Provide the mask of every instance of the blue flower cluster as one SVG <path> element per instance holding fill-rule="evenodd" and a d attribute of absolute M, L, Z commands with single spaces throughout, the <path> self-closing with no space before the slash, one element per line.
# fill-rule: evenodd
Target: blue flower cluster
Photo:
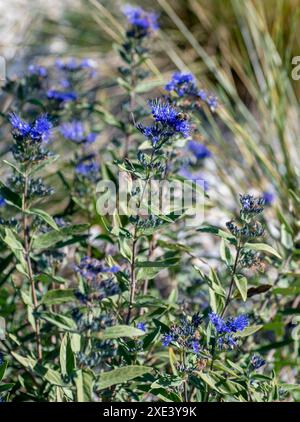
<path fill-rule="evenodd" d="M 16 137 L 26 139 L 30 138 L 34 142 L 47 141 L 50 135 L 50 131 L 53 126 L 49 119 L 47 115 L 42 115 L 37 118 L 34 122 L 30 123 L 23 120 L 17 115 L 14 113 L 9 114 L 9 119 Z"/>
<path fill-rule="evenodd" d="M 142 331 L 146 332 L 146 324 L 143 322 L 138 322 L 136 326 L 136 327 Z"/>
<path fill-rule="evenodd" d="M 257 355 L 253 355 L 250 362 L 253 369 L 256 370 L 260 368 L 266 364 L 266 362 L 261 356 Z"/>
<path fill-rule="evenodd" d="M 190 95 L 195 96 L 199 93 L 198 92 L 194 75 L 190 73 L 175 72 L 172 76 L 172 79 L 166 84 L 165 89 L 170 92 L 173 91 L 180 97 L 182 97 L 185 95 Z"/>
<path fill-rule="evenodd" d="M 89 69 L 92 71 L 91 76 L 95 76 L 95 66 L 94 62 L 90 59 L 84 58 L 83 60 L 79 61 L 74 58 L 71 58 L 66 61 L 65 62 L 60 59 L 56 60 L 55 65 L 57 69 L 68 72 L 74 72 Z"/>
<path fill-rule="evenodd" d="M 200 350 L 200 345 L 199 341 L 198 328 L 202 320 L 199 314 L 194 314 L 190 320 L 185 316 L 182 317 L 179 325 L 173 325 L 168 333 L 163 336 L 162 341 L 163 346 L 168 346 L 172 343 L 177 343 L 180 348 L 184 350 L 198 354 Z"/>
<path fill-rule="evenodd" d="M 66 102 L 73 101 L 77 100 L 78 97 L 76 93 L 72 91 L 70 92 L 66 92 L 59 90 L 53 89 L 49 89 L 47 92 L 47 97 L 49 100 L 53 100 L 59 102 Z"/>
<path fill-rule="evenodd" d="M 217 342 L 219 347 L 221 348 L 225 345 L 233 348 L 238 344 L 232 335 L 239 331 L 243 331 L 247 327 L 249 326 L 249 318 L 245 315 L 241 315 L 235 318 L 229 318 L 225 321 L 222 317 L 215 313 L 210 313 L 209 316 L 210 321 L 213 325 L 217 333 Z"/>
<path fill-rule="evenodd" d="M 158 98 L 157 100 L 149 101 L 149 104 L 153 118 L 156 123 L 150 126 L 145 126 L 139 123 L 137 127 L 141 132 L 145 136 L 151 141 L 153 146 L 160 145 L 176 135 L 180 135 L 186 138 L 190 133 L 190 126 L 186 116 L 168 102 Z"/>
<path fill-rule="evenodd" d="M 265 203 L 264 198 L 260 197 L 257 198 L 252 195 L 246 194 L 244 195 L 240 195 L 241 211 L 240 210 L 241 217 L 250 218 L 252 218 L 259 214 L 263 212 Z"/>
<path fill-rule="evenodd" d="M 193 97 L 195 101 L 200 100 L 208 105 L 211 111 L 216 111 L 218 104 L 218 100 L 216 96 L 209 93 L 203 89 L 198 89 L 194 75 L 190 73 L 175 72 L 172 76 L 172 79 L 166 84 L 165 89 L 170 92 L 174 92 L 180 97 Z"/>
<path fill-rule="evenodd" d="M 5 206 L 6 204 L 5 198 L 0 195 L 0 208 Z"/>
<path fill-rule="evenodd" d="M 81 121 L 77 120 L 73 120 L 72 122 L 68 122 L 61 124 L 59 130 L 63 137 L 77 144 L 90 144 L 96 141 L 97 134 L 93 132 L 87 133 L 86 132 L 84 126 L 84 125 Z"/>
<path fill-rule="evenodd" d="M 167 102 L 163 102 L 160 100 L 154 100 L 149 103 L 151 109 L 152 115 L 155 121 L 167 126 L 171 129 L 173 129 L 174 133 L 181 133 L 184 137 L 188 137 L 190 132 L 189 122 L 187 121 L 187 117 L 177 110 L 172 105 Z"/>
<path fill-rule="evenodd" d="M 265 206 L 270 206 L 274 203 L 275 199 L 275 194 L 273 192 L 269 191 L 265 191 L 264 193 L 263 191 L 262 197 L 264 201 Z"/>
<path fill-rule="evenodd" d="M 115 266 L 111 267 L 107 267 L 100 261 L 94 258 L 84 257 L 80 262 L 75 268 L 76 272 L 80 274 L 87 283 L 88 290 L 88 294 L 83 293 L 79 291 L 75 294 L 77 298 L 80 302 L 85 304 L 92 301 L 94 299 L 101 300 L 105 298 L 119 293 L 120 291 L 119 285 L 114 281 L 113 275 L 119 271 L 119 267 Z"/>
<path fill-rule="evenodd" d="M 127 32 L 128 36 L 135 38 L 142 38 L 147 36 L 154 32 L 159 28 L 158 21 L 158 15 L 153 12 L 148 12 L 144 10 L 140 7 L 136 7 L 129 5 L 125 5 L 122 10 L 127 19 L 129 24 L 131 27 L 129 31 Z"/>
<path fill-rule="evenodd" d="M 75 58 L 71 58 L 65 61 L 57 60 L 55 64 L 56 69 L 59 73 L 59 83 L 55 88 L 51 87 L 47 92 L 47 99 L 55 101 L 59 103 L 63 103 L 75 101 L 78 99 L 79 95 L 77 91 L 78 85 L 84 81 L 82 80 L 93 78 L 96 74 L 94 62 L 89 59 L 84 59 L 78 62 Z"/>
<path fill-rule="evenodd" d="M 98 281 L 100 275 L 104 273 L 109 273 L 114 274 L 118 272 L 119 271 L 119 267 L 115 266 L 109 267 L 104 266 L 102 262 L 94 258 L 91 258 L 87 256 L 83 258 L 82 258 L 79 264 L 75 268 L 78 273 L 85 279 L 88 281 Z"/>
<path fill-rule="evenodd" d="M 77 175 L 92 181 L 98 181 L 99 165 L 96 161 L 96 156 L 93 152 L 91 154 L 81 157 L 77 162 L 75 166 L 75 172 Z"/>
<path fill-rule="evenodd" d="M 212 154 L 211 153 L 209 149 L 204 145 L 196 141 L 192 140 L 190 140 L 187 145 L 189 151 L 193 153 L 197 160 L 203 160 L 203 159 L 211 157 Z"/>
<path fill-rule="evenodd" d="M 48 72 L 46 68 L 45 67 L 34 64 L 31 64 L 28 68 L 28 72 L 31 76 L 32 75 L 42 78 L 46 78 L 48 76 Z"/>
<path fill-rule="evenodd" d="M 12 150 L 15 160 L 21 162 L 38 162 L 43 160 L 51 154 L 44 147 L 45 143 L 50 140 L 51 131 L 53 126 L 47 115 L 40 115 L 37 119 L 30 123 L 22 119 L 14 113 L 10 113 L 9 118 L 12 128 L 12 132 L 15 142 Z"/>

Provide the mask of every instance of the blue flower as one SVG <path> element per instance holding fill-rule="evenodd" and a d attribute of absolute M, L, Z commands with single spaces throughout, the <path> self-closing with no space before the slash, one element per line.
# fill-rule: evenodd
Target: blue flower
<path fill-rule="evenodd" d="M 6 204 L 5 198 L 3 198 L 0 194 L 0 208 L 5 206 Z"/>
<path fill-rule="evenodd" d="M 59 85 L 65 89 L 70 88 L 71 84 L 69 80 L 65 78 L 63 78 L 59 80 Z"/>
<path fill-rule="evenodd" d="M 93 178 L 95 175 L 99 170 L 99 165 L 92 159 L 94 158 L 85 157 L 78 162 L 75 167 L 75 172 L 79 175 L 89 178 Z"/>
<path fill-rule="evenodd" d="M 2 352 L 0 352 L 0 367 L 4 362 L 4 357 Z"/>
<path fill-rule="evenodd" d="M 198 141 L 190 140 L 188 143 L 188 148 L 194 155 L 197 159 L 197 160 L 201 160 L 209 157 L 212 155 L 208 148 L 204 145 L 197 142 Z"/>
<path fill-rule="evenodd" d="M 247 316 L 245 315 L 239 315 L 239 316 L 232 320 L 229 319 L 227 322 L 228 326 L 230 327 L 230 331 L 234 333 L 235 333 L 238 331 L 242 331 L 247 327 L 249 326 L 249 320 Z"/>
<path fill-rule="evenodd" d="M 114 265 L 114 266 L 108 268 L 104 268 L 103 271 L 105 273 L 110 273 L 114 274 L 120 271 L 120 268 L 118 266 Z"/>
<path fill-rule="evenodd" d="M 45 67 L 33 64 L 31 64 L 28 68 L 28 70 L 29 74 L 41 77 L 42 78 L 46 78 L 48 74 L 47 69 Z"/>
<path fill-rule="evenodd" d="M 86 58 L 85 58 L 81 61 L 80 65 L 82 69 L 93 69 L 95 66 L 95 64 L 93 60 Z"/>
<path fill-rule="evenodd" d="M 222 317 L 215 313 L 210 313 L 209 316 L 210 320 L 219 334 L 230 333 L 235 333 L 238 331 L 243 331 L 249 324 L 249 320 L 247 316 L 245 315 L 241 315 L 235 318 L 234 319 L 230 318 L 225 321 Z"/>
<path fill-rule="evenodd" d="M 216 96 L 209 93 L 204 89 L 200 89 L 197 93 L 196 95 L 201 101 L 206 103 L 209 107 L 212 112 L 216 111 L 216 110 L 218 106 L 218 99 Z"/>
<path fill-rule="evenodd" d="M 198 341 L 197 340 L 193 340 L 192 343 L 192 348 L 194 353 L 198 354 L 200 350 L 200 346 Z"/>
<path fill-rule="evenodd" d="M 137 129 L 146 137 L 151 141 L 152 145 L 156 145 L 162 140 L 171 136 L 172 136 L 173 132 L 170 132 L 170 134 L 163 128 L 160 125 L 156 124 L 149 126 L 145 126 L 141 124 L 137 124 Z"/>
<path fill-rule="evenodd" d="M 49 119 L 46 115 L 41 115 L 31 124 L 23 120 L 17 115 L 14 113 L 9 114 L 9 120 L 16 135 L 20 136 L 23 138 L 30 138 L 34 141 L 41 141 L 39 140 L 45 141 L 49 139 L 50 133 L 53 126 Z"/>
<path fill-rule="evenodd" d="M 59 102 L 63 102 L 74 101 L 77 99 L 77 94 L 74 92 L 65 92 L 57 90 L 51 89 L 47 91 L 47 95 L 48 99 L 54 100 Z"/>
<path fill-rule="evenodd" d="M 181 97 L 185 95 L 196 95 L 197 93 L 197 89 L 194 75 L 190 73 L 186 73 L 176 72 L 172 75 L 172 79 L 166 84 L 165 89 L 168 91 L 172 91 L 176 92 L 179 97 Z"/>
<path fill-rule="evenodd" d="M 241 214 L 247 216 L 255 215 L 260 213 L 263 211 L 265 202 L 263 198 L 261 197 L 256 198 L 252 195 L 246 194 L 242 195 L 240 195 L 240 202 L 242 207 L 241 210 Z"/>
<path fill-rule="evenodd" d="M 146 332 L 146 327 L 145 323 L 141 322 L 137 323 L 137 328 L 145 332 Z"/>
<path fill-rule="evenodd" d="M 167 345 L 168 347 L 173 340 L 174 340 L 172 335 L 169 333 L 163 336 L 165 337 L 162 338 L 162 342 L 163 346 L 167 347 Z"/>
<path fill-rule="evenodd" d="M 129 35 L 134 36 L 140 37 L 144 37 L 155 31 L 159 28 L 158 21 L 158 15 L 153 12 L 148 12 L 144 10 L 140 7 L 136 7 L 129 5 L 125 5 L 122 10 L 132 28 L 132 31 L 129 31 Z"/>
<path fill-rule="evenodd" d="M 35 121 L 30 131 L 30 135 L 32 139 L 41 139 L 46 142 L 49 138 L 50 134 L 50 130 L 51 130 L 53 126 L 46 115 L 40 115 Z"/>
<path fill-rule="evenodd" d="M 208 97 L 208 94 L 206 90 L 202 89 L 201 88 L 198 92 L 198 96 L 202 101 L 206 101 Z"/>
<path fill-rule="evenodd" d="M 216 111 L 218 104 L 218 99 L 216 96 L 209 93 L 204 89 L 198 89 L 194 75 L 190 73 L 175 72 L 172 76 L 172 79 L 166 84 L 165 89 L 170 92 L 174 92 L 180 97 L 194 97 L 195 100 L 198 99 L 207 104 L 212 112 Z M 200 106 L 197 101 L 196 101 L 195 101 L 195 105 Z"/>
<path fill-rule="evenodd" d="M 206 100 L 206 102 L 209 107 L 213 112 L 216 111 L 216 110 L 218 106 L 218 99 L 217 97 L 213 95 L 209 95 Z"/>
<path fill-rule="evenodd" d="M 169 140 L 174 136 L 180 134 L 185 137 L 188 137 L 190 132 L 190 126 L 186 116 L 175 108 L 169 103 L 160 99 L 155 100 L 147 102 L 151 108 L 151 112 L 155 123 L 148 126 L 141 124 L 136 125 L 137 129 L 150 140 L 153 146 L 160 145 Z"/>
<path fill-rule="evenodd" d="M 89 144 L 95 142 L 97 134 L 93 132 L 86 134 L 85 131 L 84 126 L 82 122 L 77 120 L 73 120 L 72 122 L 69 122 L 61 124 L 60 129 L 59 127 L 60 132 L 64 137 L 65 138 L 79 144 L 82 143 Z"/>
<path fill-rule="evenodd" d="M 56 68 L 62 71 L 68 72 L 81 71 L 79 70 L 89 69 L 93 69 L 95 68 L 95 64 L 91 59 L 85 58 L 83 60 L 79 61 L 72 57 L 65 61 L 63 61 L 60 59 L 56 60 L 55 64 Z"/>
<path fill-rule="evenodd" d="M 9 120 L 14 130 L 21 136 L 25 137 L 29 134 L 31 129 L 31 125 L 28 123 L 22 120 L 17 114 L 13 113 L 12 113 L 10 114 L 9 115 Z"/>
<path fill-rule="evenodd" d="M 156 100 L 148 102 L 151 108 L 151 112 L 153 117 L 155 121 L 167 126 L 172 129 L 176 133 L 181 133 L 184 137 L 188 137 L 190 132 L 190 128 L 189 123 L 186 118 L 186 117 L 169 103 L 168 102 L 164 102 L 160 100 Z"/>
<path fill-rule="evenodd" d="M 120 289 L 118 283 L 116 282 L 111 274 L 116 273 L 117 266 L 111 267 L 107 267 L 100 261 L 94 258 L 85 257 L 80 260 L 79 265 L 75 266 L 75 270 L 81 275 L 86 282 L 87 292 L 88 294 L 77 293 L 77 298 L 84 303 L 92 299 L 96 299 L 101 300 L 106 297 L 113 296 L 120 293 Z"/>
<path fill-rule="evenodd" d="M 241 315 L 235 318 L 229 318 L 225 320 L 217 314 L 213 312 L 209 314 L 209 318 L 212 324 L 213 324 L 218 335 L 217 342 L 220 349 L 225 345 L 230 346 L 228 347 L 234 348 L 237 344 L 236 340 L 232 335 L 239 331 L 243 331 L 249 324 L 249 320 L 247 316 Z"/>
<path fill-rule="evenodd" d="M 79 66 L 76 59 L 72 57 L 65 61 L 60 60 L 62 59 L 57 59 L 55 62 L 55 64 L 56 68 L 61 70 L 68 71 L 73 71 L 78 70 Z"/>
<path fill-rule="evenodd" d="M 214 326 L 218 334 L 222 334 L 230 332 L 230 330 L 228 326 L 226 324 L 223 318 L 222 318 L 218 315 L 215 313 L 210 313 L 209 316 L 211 322 Z"/>
<path fill-rule="evenodd" d="M 257 355 L 253 355 L 251 359 L 251 366 L 252 366 L 254 370 L 256 370 L 265 365 L 266 362 L 261 356 Z"/>
<path fill-rule="evenodd" d="M 119 266 L 105 267 L 102 262 L 94 258 L 87 257 L 83 257 L 85 258 L 82 258 L 79 265 L 75 266 L 75 270 L 84 278 L 89 281 L 96 280 L 100 274 L 107 273 L 115 273 L 119 271 Z"/>
<path fill-rule="evenodd" d="M 263 191 L 262 197 L 264 200 L 265 205 L 267 206 L 271 206 L 273 203 L 275 199 L 275 194 L 269 191 L 265 191 L 264 193 Z"/>

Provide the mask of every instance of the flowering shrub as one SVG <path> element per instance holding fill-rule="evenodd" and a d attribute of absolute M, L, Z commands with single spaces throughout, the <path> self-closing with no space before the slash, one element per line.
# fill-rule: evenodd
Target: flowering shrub
<path fill-rule="evenodd" d="M 49 68 L 32 63 L 23 76 L 6 82 L 2 95 L 10 99 L 10 107 L 3 117 L 3 128 L 11 153 L 4 163 L 7 169 L 0 185 L 1 306 L 0 315 L 5 319 L 6 331 L 0 342 L 0 393 L 1 401 L 236 401 L 274 401 L 299 399 L 298 343 L 290 317 L 297 309 L 289 294 L 298 292 L 293 273 L 296 267 L 295 253 L 269 236 L 265 207 L 272 207 L 275 197 L 272 192 L 240 194 L 240 211 L 226 209 L 226 198 L 218 199 L 226 214 L 235 213 L 229 221 L 215 225 L 209 224 L 209 216 L 214 206 L 209 183 L 202 178 L 202 169 L 215 158 L 208 138 L 203 138 L 202 125 L 218 124 L 218 110 L 223 106 L 215 95 L 199 84 L 191 73 L 175 72 L 161 92 L 142 91 L 149 74 L 147 66 L 151 42 L 159 30 L 159 15 L 127 4 L 123 12 L 128 25 L 117 51 L 120 63 L 118 83 L 121 94 L 114 110 L 99 101 L 97 95 L 99 75 L 95 64 L 89 59 L 59 59 Z M 171 202 L 171 206 L 161 209 L 157 182 L 192 186 L 194 194 L 201 192 L 206 221 L 196 216 L 196 225 L 188 225 L 190 207 Z M 122 200 L 112 213 L 100 213 L 103 204 L 112 202 L 112 196 L 98 187 L 105 182 L 114 182 L 117 191 L 122 190 L 118 178 L 121 171 L 128 187 L 126 198 L 131 204 L 124 212 Z M 203 246 L 203 239 L 218 250 L 206 256 Z M 293 374 L 290 378 L 283 377 L 281 359 Z M 105 131 L 109 133 L 109 143 L 98 142 Z M 287 262 L 292 264 L 291 271 L 285 272 Z"/>

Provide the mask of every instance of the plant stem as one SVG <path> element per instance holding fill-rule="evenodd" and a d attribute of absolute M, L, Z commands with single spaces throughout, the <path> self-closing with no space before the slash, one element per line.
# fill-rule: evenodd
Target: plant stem
<path fill-rule="evenodd" d="M 133 238 L 132 250 L 131 263 L 131 272 L 130 291 L 129 308 L 128 313 L 126 319 L 126 324 L 129 325 L 131 317 L 132 310 L 135 297 L 136 284 L 135 267 L 136 251 L 136 247 L 138 239 L 137 234 L 137 224 L 135 227 Z M 151 171 L 149 170 L 146 178 L 144 187 L 139 201 L 138 208 L 137 216 L 141 215 L 140 214 L 140 210 L 149 180 L 151 179 Z M 151 155 L 150 164 L 152 164 L 154 156 L 154 150 L 153 150 Z"/>
<path fill-rule="evenodd" d="M 216 351 L 216 347 L 217 339 L 216 339 L 213 344 L 212 349 L 212 356 L 209 370 L 212 371 L 215 358 Z M 208 402 L 209 401 L 210 391 L 211 393 L 211 388 L 212 387 L 208 386 L 204 399 L 204 402 Z"/>
<path fill-rule="evenodd" d="M 187 382 L 188 378 L 184 380 L 184 398 L 185 402 L 189 402 L 188 395 L 188 384 Z M 184 349 L 183 351 L 183 358 L 182 362 L 185 370 L 186 364 L 186 353 Z"/>
<path fill-rule="evenodd" d="M 242 248 L 240 242 L 239 242 L 237 246 L 237 250 L 234 265 L 228 293 L 226 300 L 225 305 L 221 314 L 221 317 L 223 317 L 231 301 L 232 289 L 233 291 L 234 283 L 234 277 L 235 277 L 239 259 L 240 253 Z"/>
<path fill-rule="evenodd" d="M 128 313 L 126 319 L 126 324 L 129 325 L 131 317 L 131 314 L 135 297 L 136 284 L 135 269 L 136 246 L 137 242 L 136 233 L 136 229 L 135 231 L 132 248 L 131 267 L 131 274 L 130 293 L 129 306 Z"/>
<path fill-rule="evenodd" d="M 27 203 L 28 181 L 28 176 L 25 172 L 24 179 L 24 191 L 22 197 L 23 226 L 24 234 L 24 250 L 25 258 L 27 266 L 29 281 L 30 281 L 33 304 L 34 311 L 36 311 L 38 307 L 37 295 L 36 294 L 35 284 L 32 267 L 30 256 L 30 228 L 27 217 L 26 213 Z M 40 323 L 39 319 L 34 316 L 36 339 L 37 356 L 38 360 L 42 360 L 42 348 L 40 334 Z"/>

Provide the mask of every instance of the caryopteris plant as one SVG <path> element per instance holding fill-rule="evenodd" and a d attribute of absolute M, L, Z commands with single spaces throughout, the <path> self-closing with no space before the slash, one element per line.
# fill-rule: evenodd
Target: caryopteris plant
<path fill-rule="evenodd" d="M 291 214 L 285 215 L 281 207 L 274 212 L 275 191 L 250 185 L 255 171 L 252 167 L 246 194 L 239 183 L 250 141 L 230 160 L 222 158 L 229 152 L 216 136 L 223 130 L 224 137 L 235 129 L 243 136 L 243 120 L 235 127 L 231 114 L 226 114 L 219 74 L 214 89 L 198 81 L 189 70 L 175 71 L 160 83 L 153 79 L 155 40 L 163 40 L 163 28 L 159 27 L 159 14 L 134 5 L 125 5 L 122 10 L 122 30 L 114 39 L 121 41 L 110 54 L 111 74 L 102 73 L 97 61 L 79 58 L 60 58 L 52 64 L 32 63 L 23 75 L 8 80 L 0 93 L 6 104 L 1 113 L 3 152 L 0 188 L 0 401 L 101 402 L 137 401 L 158 402 L 227 402 L 296 401 L 300 400 L 299 377 L 299 336 L 297 322 L 299 311 L 298 222 L 296 212 L 299 203 L 294 174 L 284 159 L 284 176 L 277 172 L 276 183 L 282 195 L 288 192 Z M 260 164 L 270 177 L 274 169 L 265 162 L 265 156 L 253 150 L 258 177 Z M 159 1 L 170 17 L 180 24 L 167 2 Z M 178 200 L 178 191 L 192 192 L 188 202 Z M 110 12 L 106 10 L 105 18 L 117 24 Z M 236 107 L 239 118 L 245 108 Z M 239 161 L 239 169 L 229 164 Z M 287 148 L 282 137 L 281 148 Z M 236 212 L 236 200 L 241 208 Z M 214 92 L 222 93 L 219 100 Z"/>

